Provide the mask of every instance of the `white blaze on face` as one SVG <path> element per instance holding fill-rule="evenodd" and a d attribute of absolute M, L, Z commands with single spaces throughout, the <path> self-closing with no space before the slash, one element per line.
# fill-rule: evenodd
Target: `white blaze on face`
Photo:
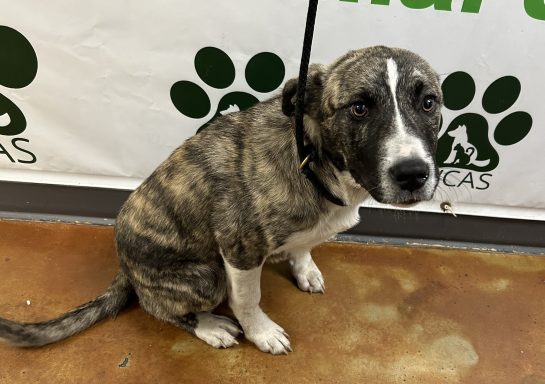
<path fill-rule="evenodd" d="M 397 69 L 397 65 L 394 60 L 391 58 L 387 60 L 387 71 L 388 83 L 393 100 L 394 104 L 394 116 L 395 122 L 396 132 L 399 137 L 403 137 L 407 135 L 405 129 L 400 112 L 397 97 L 397 86 L 399 78 L 398 70 Z"/>
<path fill-rule="evenodd" d="M 394 106 L 394 119 L 395 131 L 394 136 L 390 138 L 386 144 L 387 149 L 391 148 L 391 151 L 387 151 L 388 158 L 393 160 L 391 166 L 399 159 L 407 157 L 416 157 L 425 158 L 427 154 L 422 143 L 420 138 L 410 134 L 407 130 L 400 112 L 397 89 L 399 78 L 399 74 L 396 62 L 391 58 L 387 60 L 387 74 L 389 89 L 392 95 Z"/>
<path fill-rule="evenodd" d="M 412 134 L 408 131 L 401 114 L 397 89 L 399 81 L 399 73 L 397 65 L 393 58 L 389 58 L 386 63 L 388 87 L 392 97 L 394 107 L 393 111 L 395 129 L 390 137 L 387 138 L 385 144 L 385 156 L 383 159 L 381 167 L 382 173 L 382 181 L 386 194 L 389 194 L 394 188 L 389 178 L 389 169 L 394 165 L 404 159 L 413 158 L 417 158 L 421 159 L 427 163 L 430 169 L 430 179 L 434 180 L 435 176 L 432 156 L 426 150 L 421 138 Z M 433 183 L 427 183 L 425 189 L 433 190 Z"/>

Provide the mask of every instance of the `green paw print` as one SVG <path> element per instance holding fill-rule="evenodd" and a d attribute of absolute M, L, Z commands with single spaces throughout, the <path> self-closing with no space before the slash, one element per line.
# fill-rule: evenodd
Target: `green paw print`
<path fill-rule="evenodd" d="M 499 165 L 499 154 L 489 140 L 489 126 L 485 117 L 476 113 L 468 112 L 457 116 L 450 124 L 439 140 L 437 158 L 440 167 L 460 168 L 488 173 Z M 516 102 L 521 92 L 521 85 L 519 80 L 512 76 L 505 76 L 496 80 L 486 89 L 482 98 L 482 108 L 489 114 L 502 114 L 508 111 Z M 445 107 L 453 111 L 458 111 L 468 107 L 475 97 L 476 86 L 472 77 L 464 72 L 456 72 L 449 75 L 442 84 Z M 516 144 L 526 137 L 532 126 L 532 117 L 525 111 L 511 112 L 504 116 L 494 129 L 493 137 L 496 144 L 507 146 Z"/>
<path fill-rule="evenodd" d="M 23 88 L 31 83 L 34 79 L 37 73 L 38 65 L 36 54 L 30 42 L 21 34 L 17 31 L 9 27 L 0 25 L 0 86 L 15 89 Z M 26 120 L 21 110 L 10 100 L 0 93 L 0 135 L 11 136 L 17 135 L 23 132 L 26 128 Z"/>
<path fill-rule="evenodd" d="M 235 67 L 230 57 L 220 49 L 213 47 L 205 47 L 198 51 L 194 60 L 195 69 L 200 79 L 210 87 L 218 89 L 225 89 L 232 85 L 236 76 Z M 248 62 L 245 69 L 245 80 L 252 90 L 261 93 L 269 93 L 278 88 L 283 82 L 285 74 L 285 67 L 280 57 L 270 52 L 261 52 L 252 57 Z M 192 81 L 177 81 L 171 88 L 170 92 L 171 100 L 179 112 L 188 117 L 198 119 L 206 117 L 212 110 L 211 101 L 206 91 Z M 214 115 L 203 125 L 199 128 L 197 132 L 209 125 L 212 120 L 219 116 L 249 108 L 259 101 L 254 95 L 240 91 L 233 91 L 226 94 L 220 99 Z"/>

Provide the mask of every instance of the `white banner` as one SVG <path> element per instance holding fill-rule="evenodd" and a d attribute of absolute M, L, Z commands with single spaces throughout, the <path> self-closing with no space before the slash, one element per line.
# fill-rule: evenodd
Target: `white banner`
<path fill-rule="evenodd" d="M 244 108 L 278 93 L 284 81 L 297 75 L 307 6 L 307 1 L 240 0 L 235 2 L 162 0 L 153 2 L 115 2 L 100 0 L 90 2 L 21 0 L 0 2 L 0 180 L 6 180 L 133 189 L 177 146 L 216 115 Z M 380 44 L 410 49 L 425 57 L 441 75 L 446 102 L 437 158 L 442 170 L 437 200 L 412 209 L 440 211 L 439 202 L 449 201 L 458 213 L 545 220 L 545 178 L 541 167 L 545 160 L 545 114 L 542 92 L 545 87 L 543 70 L 545 39 L 545 0 L 498 1 L 481 0 L 322 0 L 319 6 L 311 62 L 329 63 L 350 49 Z"/>

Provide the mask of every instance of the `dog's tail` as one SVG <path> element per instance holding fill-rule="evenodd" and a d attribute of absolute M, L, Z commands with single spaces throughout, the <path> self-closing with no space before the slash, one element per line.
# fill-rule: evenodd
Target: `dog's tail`
<path fill-rule="evenodd" d="M 88 328 L 103 319 L 109 316 L 115 317 L 118 313 L 126 304 L 133 290 L 129 280 L 123 272 L 119 272 L 111 285 L 105 293 L 95 299 L 68 312 L 55 319 L 43 322 L 33 323 L 20 323 L 0 318 L 0 340 L 19 347 L 31 347 L 40 346 L 56 342 L 64 339 Z"/>

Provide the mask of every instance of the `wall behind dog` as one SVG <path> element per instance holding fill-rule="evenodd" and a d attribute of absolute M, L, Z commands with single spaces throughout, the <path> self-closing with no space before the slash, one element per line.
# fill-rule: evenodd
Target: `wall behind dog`
<path fill-rule="evenodd" d="M 7 180 L 126 189 L 133 189 L 177 146 L 215 116 L 239 110 L 277 94 L 285 81 L 297 75 L 307 6 L 306 1 L 240 0 L 235 2 L 162 0 L 154 2 L 97 1 L 87 2 L 29 0 L 18 2 L 0 0 L 0 180 Z M 439 203 L 449 200 L 457 213 L 545 220 L 545 150 L 543 92 L 545 85 L 543 70 L 545 38 L 545 4 L 543 0 L 507 1 L 471 0 L 322 0 L 319 6 L 312 56 L 312 62 L 328 63 L 351 49 L 380 44 L 410 49 L 425 57 L 442 76 L 445 104 L 437 159 L 442 171 L 436 200 L 410 209 L 440 212 Z M 371 200 L 365 205 L 380 206 Z"/>

